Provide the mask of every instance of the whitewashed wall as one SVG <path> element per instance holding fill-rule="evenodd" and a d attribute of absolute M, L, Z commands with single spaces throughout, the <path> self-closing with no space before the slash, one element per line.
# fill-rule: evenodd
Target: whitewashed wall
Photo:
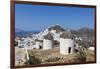
<path fill-rule="evenodd" d="M 71 55 L 74 51 L 74 40 L 68 39 L 60 38 L 60 53 L 64 55 L 69 54 L 68 52 L 68 48 L 71 47 L 71 53 L 70 53 Z"/>
<path fill-rule="evenodd" d="M 18 40 L 18 47 L 22 46 L 21 45 L 21 40 Z"/>
<path fill-rule="evenodd" d="M 40 43 L 41 42 L 36 42 L 36 49 L 39 49 Z"/>
<path fill-rule="evenodd" d="M 52 49 L 52 45 L 53 45 L 51 40 L 44 39 L 43 42 L 43 50 L 45 50 Z"/>

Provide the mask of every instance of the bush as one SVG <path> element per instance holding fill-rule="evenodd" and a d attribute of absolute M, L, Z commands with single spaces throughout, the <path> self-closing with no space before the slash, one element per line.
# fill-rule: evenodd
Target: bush
<path fill-rule="evenodd" d="M 31 56 L 29 55 L 28 65 L 29 64 L 40 64 L 41 63 L 40 59 L 36 58 L 35 56 Z"/>
<path fill-rule="evenodd" d="M 81 48 L 78 55 L 78 59 L 83 62 L 84 61 L 86 61 L 86 55 L 85 50 L 84 52 Z"/>
<path fill-rule="evenodd" d="M 50 57 L 45 61 L 50 62 L 55 62 L 60 60 L 62 58 L 58 57 Z"/>
<path fill-rule="evenodd" d="M 86 62 L 86 55 L 85 48 L 80 48 L 79 51 L 75 57 L 76 57 L 75 61 L 76 60 L 75 62 L 82 62 L 80 63 L 84 62 L 82 63 Z"/>

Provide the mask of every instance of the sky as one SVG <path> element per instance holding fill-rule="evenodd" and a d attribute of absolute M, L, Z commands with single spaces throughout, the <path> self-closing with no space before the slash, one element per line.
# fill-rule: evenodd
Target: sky
<path fill-rule="evenodd" d="M 55 6 L 38 5 L 24 4 L 16 4 L 15 7 L 15 28 L 21 29 L 27 31 L 39 31 L 49 27 L 53 25 L 59 24 L 61 26 L 66 29 L 68 28 L 71 29 L 79 29 L 85 27 L 92 28 L 93 30 L 94 26 L 94 8 L 89 8 L 75 7 Z"/>

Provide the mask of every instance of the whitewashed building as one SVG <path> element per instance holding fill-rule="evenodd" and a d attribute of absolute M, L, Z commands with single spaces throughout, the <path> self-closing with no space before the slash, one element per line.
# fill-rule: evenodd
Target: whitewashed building
<path fill-rule="evenodd" d="M 63 55 L 70 54 L 74 53 L 74 42 L 73 38 L 74 38 L 71 32 L 69 31 L 65 31 L 61 34 L 60 39 L 60 53 Z"/>
<path fill-rule="evenodd" d="M 35 42 L 34 49 L 42 49 L 43 47 L 43 40 L 40 40 L 36 39 Z"/>
<path fill-rule="evenodd" d="M 93 47 L 89 47 L 88 50 L 94 51 L 96 49 Z"/>
<path fill-rule="evenodd" d="M 53 38 L 51 34 L 49 32 L 48 34 L 44 36 L 43 43 L 43 50 L 45 50 L 52 49 L 53 45 Z"/>
<path fill-rule="evenodd" d="M 18 43 L 18 47 L 21 47 L 22 43 L 21 45 L 21 40 L 19 38 Z"/>

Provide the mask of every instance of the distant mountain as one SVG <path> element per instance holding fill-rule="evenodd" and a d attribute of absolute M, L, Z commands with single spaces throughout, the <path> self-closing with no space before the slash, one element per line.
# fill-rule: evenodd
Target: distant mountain
<path fill-rule="evenodd" d="M 93 37 L 94 33 L 94 30 L 89 28 L 82 28 L 78 30 L 79 34 L 83 36 L 92 37 Z"/>
<path fill-rule="evenodd" d="M 39 33 L 41 31 L 28 31 L 17 28 L 15 28 L 16 37 L 17 36 L 26 36 Z"/>
<path fill-rule="evenodd" d="M 36 35 L 36 37 L 41 38 L 43 38 L 48 32 L 52 30 L 56 30 L 56 34 L 58 32 L 62 32 L 66 31 L 64 28 L 59 25 L 55 25 L 51 26 L 43 31 L 39 32 L 41 31 L 27 31 L 17 28 L 15 28 L 15 31 L 17 35 L 26 35 L 24 34 L 28 35 L 32 33 L 34 35 L 33 33 L 37 34 Z M 87 37 L 90 39 L 94 37 L 94 30 L 89 28 L 88 28 L 85 27 L 80 29 L 76 30 L 71 29 L 73 30 L 69 29 L 66 30 L 70 30 L 72 34 L 73 34 L 79 37 L 84 37 L 82 38 Z"/>
<path fill-rule="evenodd" d="M 60 25 L 55 25 L 53 26 L 52 26 L 49 28 L 49 32 L 51 30 L 57 30 L 55 31 L 60 32 L 64 31 L 64 27 L 63 29 Z"/>
<path fill-rule="evenodd" d="M 82 28 L 77 31 L 81 32 L 85 32 L 83 33 L 88 32 L 93 32 L 93 29 L 88 28 L 86 27 L 87 28 Z"/>
<path fill-rule="evenodd" d="M 24 30 L 17 28 L 15 28 L 15 32 L 26 32 Z"/>
<path fill-rule="evenodd" d="M 93 38 L 94 34 L 94 30 L 89 28 L 82 28 L 78 30 L 71 30 L 71 32 L 77 36 L 82 37 L 84 37 Z"/>

